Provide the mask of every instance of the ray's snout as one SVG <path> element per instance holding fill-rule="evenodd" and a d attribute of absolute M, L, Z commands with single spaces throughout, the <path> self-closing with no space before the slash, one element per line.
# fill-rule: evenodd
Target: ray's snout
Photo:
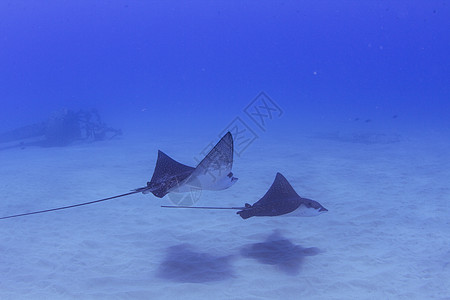
<path fill-rule="evenodd" d="M 232 172 L 231 172 L 226 176 L 231 179 L 231 185 L 235 183 L 238 179 L 237 177 L 234 177 Z"/>

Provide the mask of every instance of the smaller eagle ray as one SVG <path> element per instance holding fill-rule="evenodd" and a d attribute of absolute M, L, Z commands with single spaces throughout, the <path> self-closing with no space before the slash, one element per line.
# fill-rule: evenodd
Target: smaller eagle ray
<path fill-rule="evenodd" d="M 225 189 L 230 187 L 238 180 L 231 171 L 233 163 L 233 138 L 230 132 L 227 132 L 205 157 L 195 168 L 181 164 L 159 150 L 154 172 L 151 179 L 145 187 L 134 189 L 127 193 L 92 201 L 38 211 L 24 213 L 1 217 L 0 220 L 61 210 L 98 203 L 138 193 L 146 194 L 151 193 L 160 199 L 169 193 L 181 193 L 190 191 L 191 188 L 196 188 L 215 191 Z"/>
<path fill-rule="evenodd" d="M 274 181 L 269 189 L 264 196 L 252 205 L 247 203 L 242 207 L 223 207 L 179 206 L 161 206 L 165 208 L 181 208 L 204 209 L 223 209 L 240 210 L 236 213 L 242 217 L 240 218 L 247 219 L 254 216 L 274 216 L 287 215 L 307 217 L 308 216 L 316 216 L 327 211 L 329 211 L 318 202 L 307 198 L 303 198 L 298 195 L 288 181 L 281 173 L 277 173 Z"/>

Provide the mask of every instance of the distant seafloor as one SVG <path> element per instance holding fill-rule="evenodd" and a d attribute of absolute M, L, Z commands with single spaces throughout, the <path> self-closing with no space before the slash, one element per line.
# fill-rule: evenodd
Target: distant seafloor
<path fill-rule="evenodd" d="M 13 299 L 276 299 L 445 299 L 450 293 L 447 282 L 450 277 L 449 220 L 450 141 L 440 134 L 402 135 L 396 140 L 373 136 L 370 144 L 357 139 L 371 138 L 332 133 L 300 134 L 294 138 L 277 135 L 275 126 L 271 133 L 261 136 L 240 156 L 236 156 L 233 172 L 240 180 L 229 189 L 221 192 L 203 192 L 198 205 L 238 206 L 256 201 L 263 196 L 278 172 L 282 172 L 300 195 L 318 201 L 330 211 L 315 218 L 275 217 L 242 219 L 232 211 L 175 210 L 159 208 L 163 204 L 172 204 L 169 197 L 159 199 L 149 195 L 137 194 L 103 203 L 57 212 L 0 221 L 0 299 Z M 159 148 L 183 164 L 196 165 L 195 158 L 210 141 L 217 141 L 219 136 L 192 135 L 187 139 L 159 136 L 156 131 L 152 139 L 124 136 L 115 140 L 53 148 L 10 149 L 1 152 L 0 187 L 2 198 L 0 205 L 1 216 L 93 200 L 122 193 L 144 185 L 150 178 Z"/>

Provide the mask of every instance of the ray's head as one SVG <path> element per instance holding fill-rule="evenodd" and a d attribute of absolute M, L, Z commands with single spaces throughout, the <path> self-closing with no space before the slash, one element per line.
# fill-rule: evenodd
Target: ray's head
<path fill-rule="evenodd" d="M 227 175 L 217 179 L 216 186 L 217 190 L 221 190 L 226 189 L 232 186 L 238 179 L 239 178 L 234 177 L 232 172 L 230 172 Z"/>
<path fill-rule="evenodd" d="M 301 198 L 301 203 L 299 207 L 297 208 L 295 212 L 300 215 L 305 217 L 312 216 L 316 216 L 323 213 L 328 212 L 328 211 L 329 210 L 322 206 L 319 202 L 306 198 Z"/>

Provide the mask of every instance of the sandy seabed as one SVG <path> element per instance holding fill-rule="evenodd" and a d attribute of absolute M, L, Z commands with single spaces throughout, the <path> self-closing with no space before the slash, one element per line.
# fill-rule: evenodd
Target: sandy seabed
<path fill-rule="evenodd" d="M 344 141 L 300 137 L 270 141 L 268 136 L 257 141 L 235 160 L 234 171 L 239 180 L 232 188 L 219 192 L 202 192 L 199 205 L 237 206 L 257 201 L 269 187 L 277 172 L 282 172 L 300 195 L 320 202 L 329 212 L 313 218 L 282 217 L 241 219 L 234 211 L 211 211 L 159 208 L 163 204 L 172 204 L 169 197 L 159 199 L 149 195 L 136 194 L 107 202 L 69 210 L 0 221 L 0 299 L 450 299 L 450 185 L 450 141 L 437 135 L 410 136 L 393 143 L 367 144 Z M 182 163 L 195 165 L 194 155 L 203 148 L 202 141 L 143 140 L 131 142 L 125 139 L 59 148 L 42 148 L 12 149 L 0 152 L 0 213 L 6 215 L 72 204 L 120 194 L 144 185 L 151 177 L 158 147 Z"/>

